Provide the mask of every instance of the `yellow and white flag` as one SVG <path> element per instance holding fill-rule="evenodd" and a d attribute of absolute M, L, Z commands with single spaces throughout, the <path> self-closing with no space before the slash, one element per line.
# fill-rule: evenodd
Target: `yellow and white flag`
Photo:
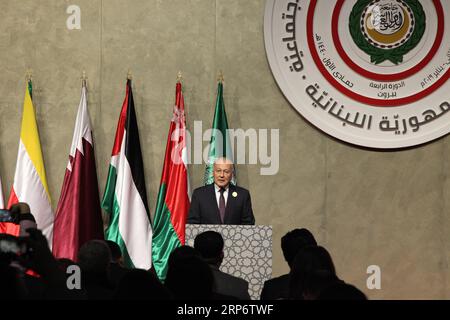
<path fill-rule="evenodd" d="M 53 222 L 54 216 L 52 211 L 44 164 L 35 113 L 31 97 L 31 80 L 26 90 L 24 102 L 18 155 L 13 185 L 11 191 L 8 203 L 8 208 L 13 204 L 19 202 L 25 202 L 30 206 L 31 212 L 36 219 L 37 227 L 44 233 L 51 246 L 52 242 Z"/>

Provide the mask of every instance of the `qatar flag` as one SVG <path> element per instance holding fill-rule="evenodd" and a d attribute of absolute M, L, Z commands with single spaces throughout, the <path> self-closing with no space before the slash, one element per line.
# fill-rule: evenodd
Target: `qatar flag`
<path fill-rule="evenodd" d="M 53 235 L 53 254 L 59 258 L 68 258 L 76 261 L 77 253 L 80 247 L 86 242 L 93 239 L 104 239 L 103 226 L 99 196 L 98 185 L 96 170 L 93 139 L 87 104 L 87 95 L 85 83 L 83 83 L 80 102 L 77 115 L 72 143 L 60 197 L 57 207 L 54 224 Z"/>

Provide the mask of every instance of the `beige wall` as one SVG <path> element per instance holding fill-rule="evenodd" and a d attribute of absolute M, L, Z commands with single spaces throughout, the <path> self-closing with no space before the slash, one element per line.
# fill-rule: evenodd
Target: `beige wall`
<path fill-rule="evenodd" d="M 251 190 L 257 223 L 274 226 L 273 275 L 279 275 L 287 271 L 280 248 L 280 237 L 294 227 L 309 227 L 321 243 L 331 252 L 340 276 L 362 289 L 372 298 L 417 299 L 449 298 L 448 263 L 449 220 L 447 195 L 449 191 L 449 137 L 421 147 L 397 152 L 382 152 L 360 149 L 332 139 L 310 125 L 291 107 L 276 85 L 266 60 L 262 30 L 265 1 L 225 0 L 84 0 L 62 1 L 2 0 L 0 4 L 0 170 L 6 195 L 13 179 L 19 136 L 25 74 L 27 67 L 33 68 L 34 99 L 53 207 L 57 203 L 68 155 L 80 93 L 80 74 L 85 69 L 89 79 L 89 107 L 94 130 L 100 190 L 102 195 L 119 112 L 124 95 L 126 74 L 129 68 L 133 73 L 135 102 L 140 130 L 149 201 L 153 212 L 161 171 L 166 138 L 174 97 L 175 82 L 178 69 L 183 71 L 189 127 L 195 119 L 204 121 L 204 127 L 210 125 L 213 115 L 217 70 L 222 69 L 225 75 L 225 100 L 230 128 L 280 128 L 280 171 L 275 176 L 259 176 L 259 165 L 238 166 L 239 184 Z M 374 263 L 382 268 L 382 291 L 366 290 L 366 268 Z M 81 30 L 69 31 L 66 27 L 66 7 L 75 3 L 81 7 Z M 198 186 L 202 183 L 203 165 L 191 166 L 191 185 Z"/>

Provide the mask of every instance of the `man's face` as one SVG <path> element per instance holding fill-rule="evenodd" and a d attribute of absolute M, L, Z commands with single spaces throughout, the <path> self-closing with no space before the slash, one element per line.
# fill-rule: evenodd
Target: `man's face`
<path fill-rule="evenodd" d="M 231 163 L 223 162 L 216 162 L 214 165 L 213 175 L 215 184 L 220 187 L 224 187 L 225 188 L 230 182 L 232 178 L 233 172 L 233 167 Z"/>

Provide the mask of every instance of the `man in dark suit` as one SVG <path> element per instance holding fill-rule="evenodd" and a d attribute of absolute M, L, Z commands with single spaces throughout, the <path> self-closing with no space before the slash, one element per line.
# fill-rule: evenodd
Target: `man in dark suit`
<path fill-rule="evenodd" d="M 245 189 L 234 185 L 230 183 L 233 176 L 233 164 L 229 159 L 220 158 L 215 161 L 213 171 L 214 183 L 195 189 L 193 193 L 187 223 L 194 224 L 223 224 L 246 225 L 254 225 L 255 221 L 252 209 L 250 193 Z"/>
<path fill-rule="evenodd" d="M 222 263 L 224 256 L 223 247 L 224 249 L 224 242 L 221 234 L 214 231 L 207 231 L 197 235 L 194 241 L 194 248 L 200 253 L 202 257 L 208 264 L 211 269 L 214 279 L 213 292 L 218 294 L 236 298 L 242 300 L 251 300 L 248 291 L 248 282 L 245 280 L 231 275 L 221 271 L 219 268 Z"/>
<path fill-rule="evenodd" d="M 301 229 L 294 229 L 282 237 L 281 241 L 281 245 L 284 257 L 291 270 L 296 254 L 302 249 L 309 246 L 316 246 L 317 242 L 312 234 L 308 229 L 303 228 Z M 265 281 L 260 298 L 262 300 L 284 300 L 289 298 L 290 273 Z"/>

